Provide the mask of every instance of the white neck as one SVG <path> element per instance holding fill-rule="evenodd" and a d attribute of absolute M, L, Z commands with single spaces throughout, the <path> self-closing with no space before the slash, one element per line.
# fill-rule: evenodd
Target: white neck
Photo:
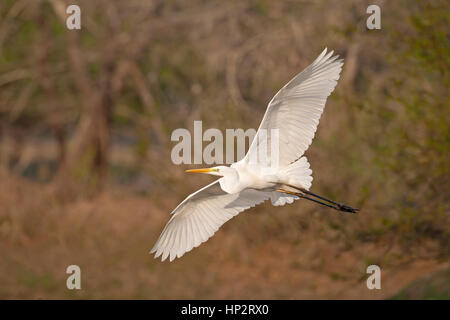
<path fill-rule="evenodd" d="M 230 167 L 226 167 L 226 169 L 221 169 L 221 173 L 223 177 L 219 179 L 220 187 L 221 185 L 222 190 L 228 193 L 235 193 L 240 191 L 242 190 L 237 190 L 239 187 L 239 175 L 236 169 Z"/>

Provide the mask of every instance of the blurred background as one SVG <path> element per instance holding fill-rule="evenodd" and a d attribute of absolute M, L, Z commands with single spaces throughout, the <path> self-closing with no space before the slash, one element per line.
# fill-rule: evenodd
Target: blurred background
<path fill-rule="evenodd" d="M 0 5 L 0 253 L 0 298 L 36 298 L 237 299 L 327 299 L 450 298 L 450 168 L 449 33 L 450 18 L 448 1 L 271 1 L 267 0 L 227 1 L 211 0 L 125 1 L 1 0 Z M 271 97 L 291 78 L 311 63 L 326 46 L 346 60 L 337 88 L 328 100 L 314 142 L 307 152 L 314 174 L 312 191 L 362 209 L 358 215 L 344 214 L 303 201 L 274 210 L 269 202 L 247 211 L 228 222 L 207 242 L 172 263 L 157 261 L 148 254 L 174 207 L 190 193 L 214 178 L 186 176 L 183 171 L 189 167 L 171 164 L 171 132 L 178 128 L 192 129 L 194 120 L 203 120 L 203 128 L 257 128 Z M 66 267 L 73 264 L 81 266 L 82 290 L 66 289 Z M 382 290 L 368 290 L 366 268 L 373 263 L 382 267 Z M 381 7 L 381 30 L 366 29 L 366 8 L 372 3 Z M 81 30 L 67 30 L 67 5 L 76 3 L 81 9 Z"/>

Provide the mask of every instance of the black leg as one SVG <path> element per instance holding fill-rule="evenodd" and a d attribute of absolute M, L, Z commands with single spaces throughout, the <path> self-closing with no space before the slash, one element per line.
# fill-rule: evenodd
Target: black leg
<path fill-rule="evenodd" d="M 303 198 L 320 204 L 334 209 L 338 210 L 340 209 L 334 206 L 317 200 L 303 195 L 299 195 L 300 198 Z"/>
<path fill-rule="evenodd" d="M 353 208 L 347 205 L 338 203 L 334 201 L 328 199 L 313 193 L 307 190 L 303 189 L 300 190 L 306 194 L 313 196 L 326 201 L 335 205 L 336 205 L 337 208 L 335 209 L 346 212 L 356 213 L 360 210 L 359 209 Z"/>
<path fill-rule="evenodd" d="M 328 199 L 324 197 L 318 195 L 309 191 L 304 189 L 299 189 L 306 194 L 313 196 L 326 201 L 337 205 L 341 205 L 340 204 L 334 201 Z"/>
<path fill-rule="evenodd" d="M 349 206 L 335 202 L 324 197 L 320 196 L 305 189 L 301 188 L 300 189 L 289 185 L 289 187 L 299 190 L 303 195 L 303 198 L 322 204 L 340 211 L 347 212 L 356 213 L 360 210 Z M 335 206 L 328 205 L 324 203 L 305 196 L 304 195 L 305 193 L 306 194 L 317 198 L 328 202 L 334 205 Z"/>

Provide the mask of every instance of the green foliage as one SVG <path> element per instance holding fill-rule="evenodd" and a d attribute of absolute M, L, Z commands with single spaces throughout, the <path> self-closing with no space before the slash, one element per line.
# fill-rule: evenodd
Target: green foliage
<path fill-rule="evenodd" d="M 0 122 L 23 132 L 25 142 L 37 132 L 53 132 L 56 124 L 63 127 L 67 146 L 87 111 L 105 96 L 99 95 L 108 79 L 112 88 L 109 121 L 113 145 L 120 129 L 133 137 L 125 143 L 130 157 L 109 158 L 107 167 L 113 181 L 126 182 L 139 178 L 138 171 L 146 171 L 155 182 L 150 193 L 156 198 L 171 188 L 178 199 L 198 187 L 196 179 L 179 182 L 181 177 L 172 173 L 182 168 L 175 168 L 168 159 L 171 147 L 170 132 L 179 127 L 191 128 L 193 120 L 203 119 L 205 128 L 256 128 L 271 97 L 287 81 L 315 58 L 325 46 L 335 49 L 345 60 L 342 76 L 336 89 L 329 99 L 314 142 L 307 153 L 314 172 L 314 187 L 318 193 L 363 208 L 357 218 L 337 217 L 322 211 L 322 226 L 345 237 L 346 244 L 353 240 L 378 241 L 394 235 L 405 248 L 430 238 L 440 244 L 440 254 L 447 255 L 449 246 L 450 179 L 448 154 L 450 150 L 449 73 L 450 62 L 448 25 L 450 20 L 446 1 L 415 2 L 391 1 L 383 5 L 382 29 L 378 31 L 365 30 L 365 5 L 355 2 L 278 2 L 262 0 L 224 4 L 219 0 L 211 8 L 202 1 L 161 3 L 153 9 L 143 5 L 129 6 L 124 2 L 116 1 L 111 11 L 83 0 L 83 29 L 69 32 L 48 1 L 26 9 L 5 21 L 9 28 L 0 51 L 0 74 L 4 75 L 11 71 L 24 70 L 30 74 L 1 86 Z M 95 184 L 95 143 L 87 143 L 69 178 L 88 185 Z M 297 232 L 286 233 L 285 229 L 304 226 L 305 216 L 297 214 L 298 206 L 282 208 L 290 224 L 275 219 L 269 229 L 272 235 L 294 242 L 299 241 Z M 88 100 L 78 77 L 77 60 L 89 79 L 92 99 Z M 11 1 L 1 7 L 0 16 L 5 19 L 15 2 Z M 10 109 L 23 103 L 23 107 L 16 117 L 10 117 Z M 27 172 L 37 173 L 37 165 L 27 165 Z M 350 50 L 354 44 L 360 45 L 353 59 Z M 105 65 L 113 65 L 113 73 L 107 75 Z M 79 60 L 74 59 L 73 50 L 78 49 Z M 28 98 L 24 93 L 31 86 Z"/>
<path fill-rule="evenodd" d="M 450 269 L 439 271 L 432 275 L 415 281 L 404 288 L 397 294 L 390 299 L 397 300 L 413 299 L 418 300 L 450 300 Z"/>

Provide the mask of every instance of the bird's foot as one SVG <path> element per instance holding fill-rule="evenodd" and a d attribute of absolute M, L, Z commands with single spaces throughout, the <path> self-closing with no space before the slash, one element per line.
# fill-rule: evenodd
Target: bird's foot
<path fill-rule="evenodd" d="M 354 213 L 356 213 L 360 210 L 357 208 L 353 208 L 349 206 L 342 204 L 338 204 L 337 206 L 340 211 Z"/>

